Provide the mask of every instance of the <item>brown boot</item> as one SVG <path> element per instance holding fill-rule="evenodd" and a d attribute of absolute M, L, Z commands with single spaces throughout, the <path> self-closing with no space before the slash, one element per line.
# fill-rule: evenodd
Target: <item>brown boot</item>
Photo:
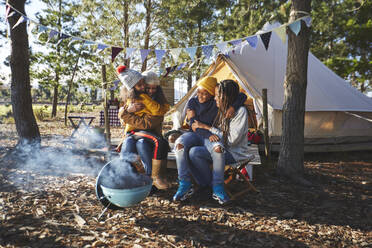
<path fill-rule="evenodd" d="M 135 161 L 131 163 L 134 168 L 135 168 L 136 172 L 141 174 L 145 174 L 145 172 L 144 167 L 140 158 L 138 157 L 139 158 Z"/>
<path fill-rule="evenodd" d="M 153 184 L 157 189 L 161 190 L 168 189 L 169 187 L 169 185 L 163 174 L 164 168 L 161 168 L 165 165 L 166 167 L 166 160 L 157 160 L 153 159 L 152 162 L 152 174 Z"/>

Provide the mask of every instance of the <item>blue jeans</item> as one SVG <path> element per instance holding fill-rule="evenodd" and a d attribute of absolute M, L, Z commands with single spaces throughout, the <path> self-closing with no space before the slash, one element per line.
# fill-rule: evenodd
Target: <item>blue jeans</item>
<path fill-rule="evenodd" d="M 208 186 L 212 182 L 213 185 L 223 183 L 224 179 L 223 176 L 224 172 L 225 160 L 225 156 L 224 152 L 219 153 L 214 150 L 215 147 L 219 146 L 223 147 L 222 143 L 218 142 L 210 142 L 210 141 L 193 132 L 187 132 L 178 138 L 175 144 L 176 149 L 175 150 L 176 159 L 178 174 L 178 180 L 191 181 L 190 176 L 193 176 L 197 183 L 201 186 Z M 213 169 L 218 173 L 214 173 L 211 176 L 210 169 L 204 166 L 200 166 L 196 167 L 194 163 L 192 163 L 190 154 L 190 149 L 195 146 L 204 147 L 209 153 L 213 163 Z M 182 149 L 178 149 L 178 144 L 184 145 Z"/>
<path fill-rule="evenodd" d="M 190 149 L 189 154 L 192 166 L 197 172 L 195 173 L 203 173 L 205 181 L 202 182 L 203 185 L 216 185 L 224 182 L 224 166 L 220 167 L 216 167 L 213 163 L 213 168 L 211 168 L 213 161 L 211 154 L 206 147 L 202 146 L 195 146 Z M 229 151 L 225 150 L 224 154 L 225 160 L 225 164 L 237 163 L 234 159 Z"/>
<path fill-rule="evenodd" d="M 129 136 L 125 138 L 123 142 L 120 156 L 123 156 L 124 153 L 134 153 L 139 155 L 143 163 L 146 174 L 151 176 L 152 168 L 153 145 L 149 142 L 144 139 L 142 139 L 136 140 L 133 136 Z"/>

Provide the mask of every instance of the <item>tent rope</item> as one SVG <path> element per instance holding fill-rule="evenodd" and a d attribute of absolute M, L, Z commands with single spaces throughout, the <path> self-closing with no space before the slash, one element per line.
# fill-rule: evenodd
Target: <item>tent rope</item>
<path fill-rule="evenodd" d="M 364 120 L 370 122 L 372 122 L 372 119 L 369 119 L 365 117 L 358 115 L 354 113 L 349 113 L 351 112 L 344 111 L 344 113 L 348 114 L 353 116 Z"/>

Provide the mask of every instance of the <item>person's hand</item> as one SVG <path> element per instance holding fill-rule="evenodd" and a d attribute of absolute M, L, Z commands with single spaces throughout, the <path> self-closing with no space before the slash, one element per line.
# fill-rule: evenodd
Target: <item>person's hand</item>
<path fill-rule="evenodd" d="M 192 131 L 193 129 L 194 133 L 197 128 L 200 128 L 208 130 L 211 128 L 209 126 L 197 120 L 194 120 L 193 124 L 192 125 Z"/>
<path fill-rule="evenodd" d="M 193 132 L 195 132 L 198 127 L 199 129 L 199 123 L 196 119 L 192 124 L 191 129 L 192 127 Z"/>
<path fill-rule="evenodd" d="M 194 117 L 195 117 L 195 111 L 190 109 L 187 109 L 186 113 L 188 121 L 189 120 Z"/>
<path fill-rule="evenodd" d="M 231 105 L 226 112 L 225 117 L 225 118 L 229 119 L 233 117 L 235 113 L 235 110 Z"/>
<path fill-rule="evenodd" d="M 220 140 L 220 139 L 217 135 L 213 134 L 214 135 L 209 136 L 209 140 L 212 142 L 216 142 Z"/>
<path fill-rule="evenodd" d="M 129 113 L 133 113 L 141 110 L 144 108 L 144 104 L 141 102 L 134 102 L 136 103 L 132 103 L 128 106 L 127 110 Z"/>

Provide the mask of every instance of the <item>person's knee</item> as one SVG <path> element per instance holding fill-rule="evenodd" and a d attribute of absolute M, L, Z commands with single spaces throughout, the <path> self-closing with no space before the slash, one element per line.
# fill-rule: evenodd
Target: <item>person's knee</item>
<path fill-rule="evenodd" d="M 182 151 L 184 148 L 183 144 L 179 143 L 177 144 L 176 145 L 176 151 Z"/>
<path fill-rule="evenodd" d="M 214 146 L 214 151 L 217 153 L 223 153 L 224 149 L 219 145 L 215 147 Z"/>
<path fill-rule="evenodd" d="M 191 159 L 194 158 L 196 158 L 200 156 L 200 154 L 199 150 L 194 147 L 192 147 L 189 151 L 189 155 Z"/>

